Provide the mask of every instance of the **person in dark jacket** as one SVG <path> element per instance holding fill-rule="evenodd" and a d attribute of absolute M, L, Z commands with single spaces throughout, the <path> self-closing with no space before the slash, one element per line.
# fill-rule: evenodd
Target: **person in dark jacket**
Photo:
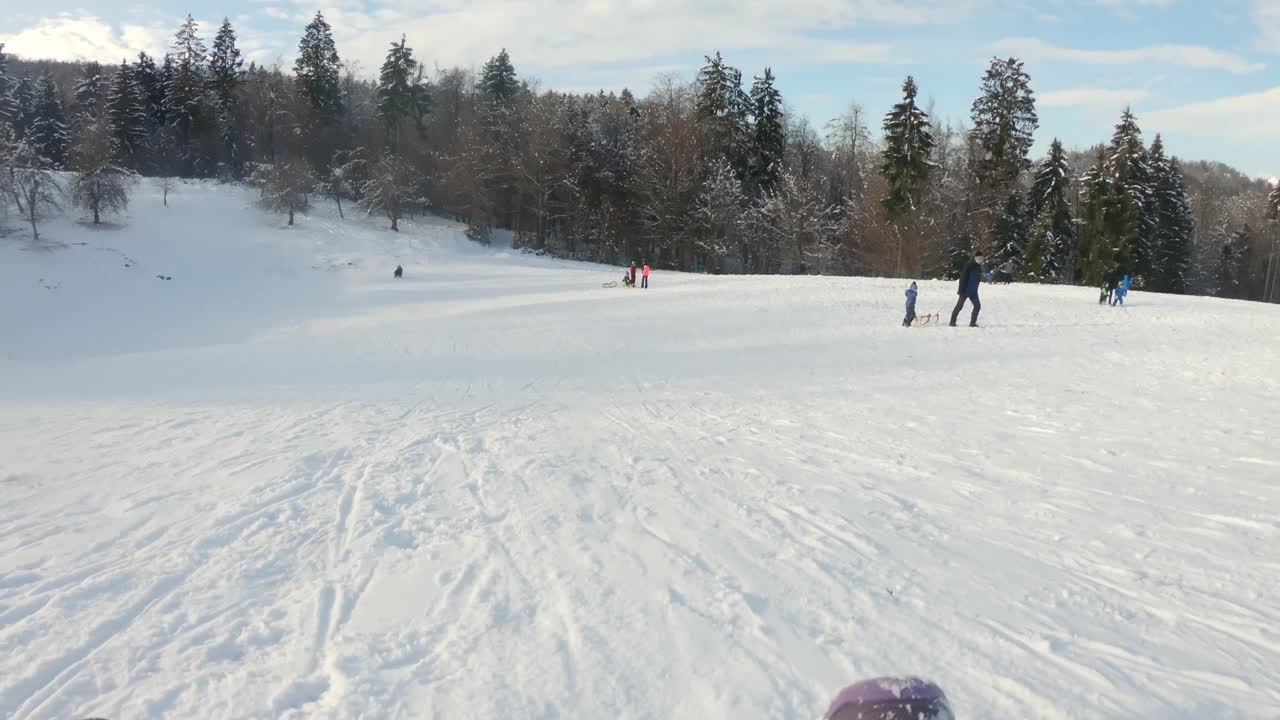
<path fill-rule="evenodd" d="M 977 321 L 981 306 L 978 291 L 982 276 L 982 270 L 985 257 L 980 251 L 966 266 L 960 275 L 958 286 L 958 294 L 959 298 L 951 317 L 950 326 L 956 327 L 958 317 L 967 299 L 973 306 L 970 327 L 977 327 Z"/>
<path fill-rule="evenodd" d="M 906 314 L 902 325 L 909 328 L 916 319 L 916 305 L 918 294 L 918 290 L 917 283 L 913 281 L 909 287 L 905 292 L 906 300 Z"/>

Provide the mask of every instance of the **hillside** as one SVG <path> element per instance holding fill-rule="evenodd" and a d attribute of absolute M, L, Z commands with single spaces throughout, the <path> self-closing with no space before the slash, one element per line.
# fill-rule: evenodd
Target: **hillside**
<path fill-rule="evenodd" d="M 459 226 L 420 217 L 394 235 L 375 219 L 340 220 L 323 205 L 291 227 L 252 208 L 252 193 L 232 186 L 182 184 L 166 208 L 146 183 L 122 225 L 98 230 L 65 219 L 50 224 L 38 249 L 18 230 L 0 240 L 0 718 L 45 717 L 814 719 L 843 684 L 881 674 L 918 674 L 941 684 L 961 718 L 1261 718 L 1280 706 L 1280 486 L 1280 352 L 1280 307 L 1133 292 L 1127 308 L 1102 308 L 1091 289 L 984 285 L 983 328 L 900 328 L 903 282 L 877 279 L 654 274 L 649 291 L 601 287 L 622 271 L 468 244 Z M 950 311 L 952 284 L 922 283 L 920 312 Z"/>

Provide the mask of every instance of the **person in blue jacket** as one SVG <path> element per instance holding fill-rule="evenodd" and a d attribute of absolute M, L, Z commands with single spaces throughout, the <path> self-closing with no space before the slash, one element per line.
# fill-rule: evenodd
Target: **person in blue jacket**
<path fill-rule="evenodd" d="M 909 327 L 916 320 L 916 304 L 918 293 L 917 283 L 913 281 L 910 286 L 905 292 L 906 298 L 906 315 L 903 322 L 903 327 Z"/>
<path fill-rule="evenodd" d="M 958 301 L 953 311 L 950 322 L 950 327 L 955 327 L 960 313 L 966 301 L 970 301 L 973 306 L 971 317 L 970 327 L 978 327 L 977 321 L 981 308 L 978 291 L 982 276 L 982 270 L 985 257 L 980 250 L 967 265 L 960 275 L 958 286 Z"/>
<path fill-rule="evenodd" d="M 1114 297 L 1111 304 L 1123 306 L 1125 298 L 1130 290 L 1131 282 L 1130 276 L 1125 274 L 1115 290 Z"/>

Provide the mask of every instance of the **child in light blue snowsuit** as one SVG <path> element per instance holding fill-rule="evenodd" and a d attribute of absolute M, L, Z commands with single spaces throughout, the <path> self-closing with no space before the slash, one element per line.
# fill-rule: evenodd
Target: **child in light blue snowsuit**
<path fill-rule="evenodd" d="M 906 298 L 906 315 L 903 322 L 903 327 L 908 327 L 913 323 L 916 318 L 916 302 L 918 294 L 917 284 L 913 281 L 910 286 L 905 292 Z"/>
<path fill-rule="evenodd" d="M 1112 303 L 1113 306 L 1118 305 L 1123 306 L 1125 297 L 1129 291 L 1131 283 L 1131 279 L 1129 275 L 1125 275 L 1120 283 L 1115 290 L 1114 299 Z"/>

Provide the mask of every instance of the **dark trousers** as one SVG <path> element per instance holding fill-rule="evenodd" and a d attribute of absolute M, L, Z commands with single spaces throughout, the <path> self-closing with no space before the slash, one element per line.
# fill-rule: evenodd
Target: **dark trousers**
<path fill-rule="evenodd" d="M 642 279 L 642 286 L 641 284 L 642 289 L 647 289 L 648 285 L 648 280 L 649 280 L 648 276 L 643 276 Z"/>
<path fill-rule="evenodd" d="M 916 318 L 916 312 L 914 307 L 910 307 L 912 308 L 908 308 L 907 313 L 904 319 L 903 324 L 905 326 L 909 326 L 913 323 Z"/>
<path fill-rule="evenodd" d="M 967 299 L 971 301 L 973 306 L 970 325 L 975 327 L 981 308 L 981 304 L 978 296 L 960 296 L 951 316 L 950 325 L 956 325 L 958 317 Z"/>

